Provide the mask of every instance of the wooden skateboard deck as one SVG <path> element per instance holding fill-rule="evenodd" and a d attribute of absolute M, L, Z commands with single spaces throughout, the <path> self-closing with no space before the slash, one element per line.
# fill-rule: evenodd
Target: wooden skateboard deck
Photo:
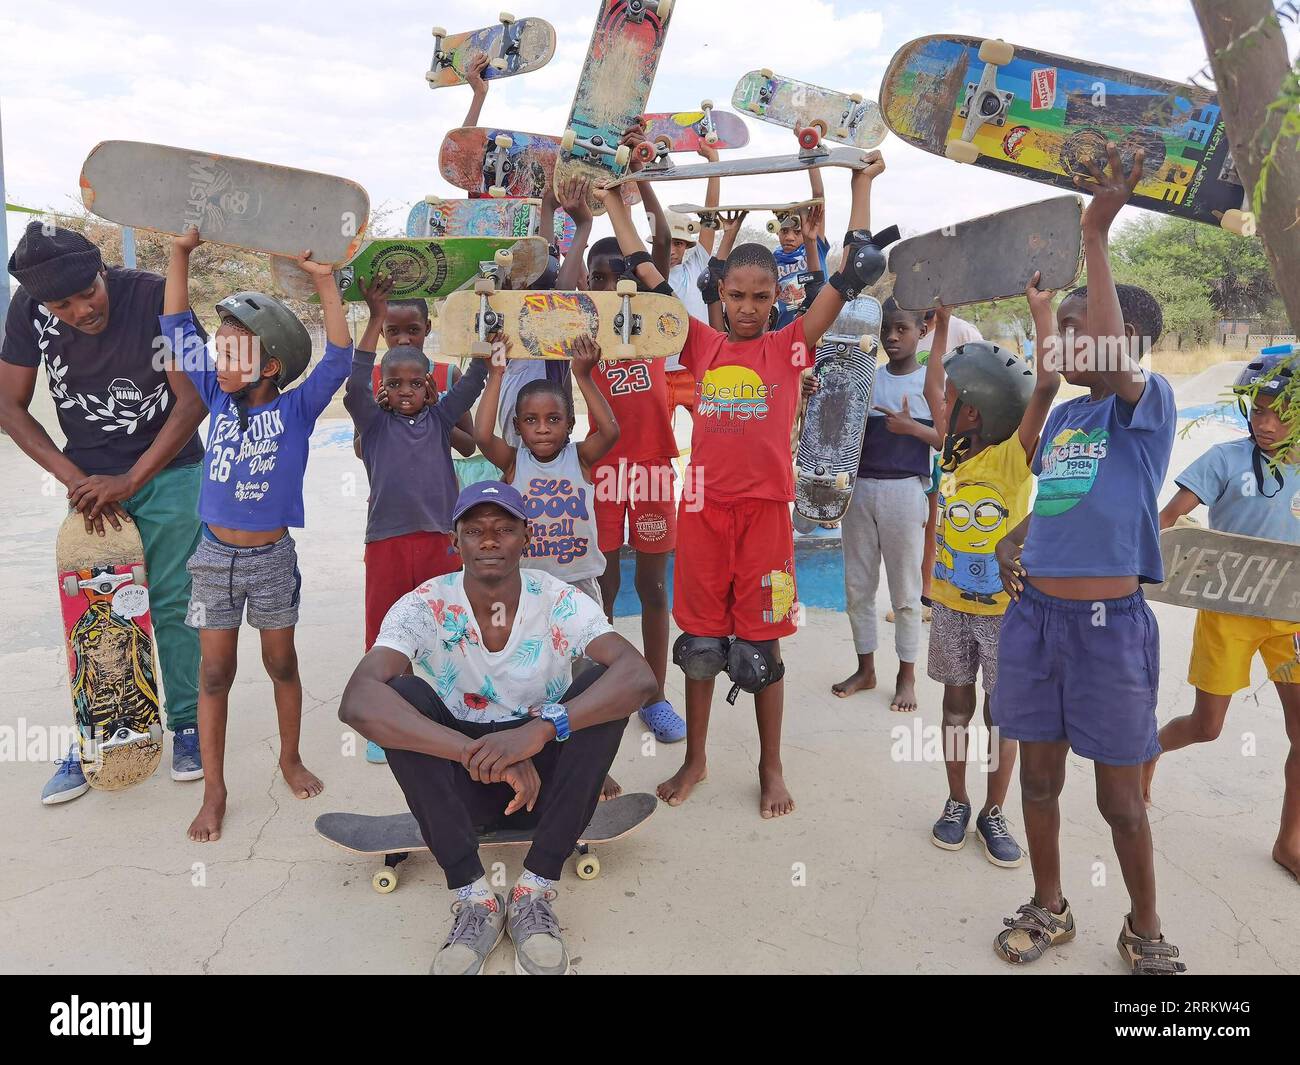
<path fill-rule="evenodd" d="M 624 300 L 623 292 L 535 292 L 503 290 L 489 293 L 457 292 L 448 297 L 439 316 L 441 353 L 457 355 L 489 355 L 490 345 L 483 351 L 484 337 L 501 332 L 513 342 L 510 358 L 569 359 L 567 346 L 580 335 L 592 336 L 601 347 L 603 360 L 660 358 L 680 353 L 686 342 L 689 318 L 683 304 L 674 297 L 638 291 L 628 296 L 633 317 L 626 344 L 621 330 Z M 492 317 L 487 324 L 495 328 L 479 329 L 484 297 Z"/>
<path fill-rule="evenodd" d="M 144 550 L 136 525 L 125 522 L 119 532 L 105 522 L 106 535 L 86 534 L 83 516 L 72 511 L 61 525 L 56 540 L 56 566 L 74 715 L 80 743 L 83 771 L 90 786 L 100 790 L 120 790 L 142 781 L 154 772 L 163 756 L 156 665 L 148 588 L 144 574 Z"/>
<path fill-rule="evenodd" d="M 1232 162 L 1220 106 L 1211 92 L 1141 74 L 994 41 L 965 37 L 929 36 L 909 42 L 894 54 L 882 81 L 880 99 L 885 122 L 897 136 L 924 150 L 1018 177 L 1074 190 L 1073 177 L 1090 161 L 1104 167 L 1107 140 L 1116 142 L 1127 169 L 1137 148 L 1145 149 L 1144 177 L 1133 193 L 1131 205 L 1240 231 L 1247 223 L 1241 210 L 1245 194 Z"/>
<path fill-rule="evenodd" d="M 504 16 L 496 26 L 449 36 L 440 26 L 433 29 L 435 44 L 431 65 L 425 76 L 430 88 L 448 87 L 467 83 L 466 72 L 473 59 L 481 53 L 492 57 L 484 73 L 484 80 L 495 80 L 541 69 L 553 58 L 556 44 L 555 30 L 549 22 L 539 18 L 525 18 L 516 20 L 511 16 Z"/>
<path fill-rule="evenodd" d="M 1073 285 L 1082 268 L 1081 197 L 1070 195 L 997 212 L 902 241 L 890 250 L 889 267 L 896 276 L 893 295 L 900 306 L 909 310 L 930 310 L 937 300 L 948 307 L 1021 295 L 1036 271 L 1041 274 L 1039 287 L 1044 290 L 1061 290 Z"/>
<path fill-rule="evenodd" d="M 886 130 L 877 105 L 858 94 L 847 94 L 823 88 L 778 75 L 769 70 L 747 72 L 739 81 L 733 93 L 732 104 L 743 113 L 750 113 L 767 122 L 795 130 L 810 127 L 816 120 L 826 125 L 824 138 L 862 149 L 875 148 L 885 140 Z"/>
<path fill-rule="evenodd" d="M 377 273 L 390 274 L 396 282 L 388 298 L 440 298 L 472 282 L 479 276 L 482 263 L 492 263 L 497 252 L 510 252 L 513 260 L 507 272 L 512 284 L 520 286 L 531 284 L 545 271 L 549 257 L 548 245 L 541 237 L 511 238 L 454 237 L 439 239 L 388 238 L 366 242 L 356 257 L 334 273 L 344 301 L 355 302 L 365 301 L 357 280 L 363 278 L 369 283 Z M 300 300 L 320 302 L 310 281 L 294 260 L 273 257 L 270 264 L 273 278 L 284 293 Z"/>
<path fill-rule="evenodd" d="M 396 866 L 412 853 L 429 851 L 415 817 L 407 813 L 379 816 L 344 813 L 325 813 L 316 818 L 315 829 L 324 839 L 351 852 L 367 856 L 383 856 L 385 865 L 372 876 L 372 886 L 381 893 L 388 893 L 396 888 L 398 881 Z M 613 842 L 629 835 L 652 816 L 659 804 L 656 796 L 646 793 L 629 793 L 598 804 L 589 825 L 576 843 L 576 875 L 585 880 L 594 879 L 600 872 L 600 862 L 589 849 L 592 844 Z M 484 847 L 530 844 L 534 838 L 534 825 L 515 827 L 496 827 L 479 829 L 479 846 Z M 506 821 L 518 819 L 517 813 Z"/>
<path fill-rule="evenodd" d="M 1297 623 L 1300 632 L 1300 545 L 1222 532 L 1190 525 L 1177 525 L 1159 534 L 1166 580 L 1161 584 L 1144 586 L 1144 595 L 1152 601 L 1230 614 Z"/>
<path fill-rule="evenodd" d="M 359 184 L 339 177 L 255 161 L 147 143 L 121 140 L 99 142 L 84 161 L 79 181 L 83 203 L 94 214 L 121 225 L 179 235 L 196 225 L 203 240 L 262 253 L 295 257 L 308 248 L 317 262 L 344 263 L 359 249 L 369 218 L 369 196 Z"/>
<path fill-rule="evenodd" d="M 827 148 L 823 146 L 816 149 L 801 151 L 796 155 L 751 158 L 675 166 L 671 165 L 649 166 L 609 183 L 611 187 L 622 187 L 635 182 L 654 181 L 696 180 L 799 172 L 830 167 L 841 167 L 856 170 L 865 169 L 867 165 L 863 151 L 850 148 Z"/>
<path fill-rule="evenodd" d="M 812 522 L 838 522 L 847 510 L 856 481 L 872 395 L 882 311 L 879 302 L 868 296 L 847 303 L 817 348 L 813 371 L 820 387 L 808 398 L 795 459 L 795 505 L 797 513 Z"/>
<path fill-rule="evenodd" d="M 586 60 L 580 75 L 553 178 L 557 184 L 571 177 L 586 177 L 595 183 L 620 177 L 626 170 L 630 153 L 619 145 L 625 133 L 644 114 L 668 27 L 673 0 L 601 0 Z M 604 213 L 604 207 L 593 200 L 590 205 L 594 213 Z"/>
<path fill-rule="evenodd" d="M 729 112 L 717 111 L 710 106 L 707 110 L 673 113 L 658 113 L 643 115 L 646 139 L 652 142 L 664 137 L 671 143 L 670 152 L 695 152 L 705 143 L 718 150 L 744 148 L 750 141 L 749 131 L 742 118 Z M 709 140 L 711 134 L 715 139 Z"/>
<path fill-rule="evenodd" d="M 413 206 L 408 216 L 406 231 L 408 238 L 441 239 L 445 237 L 523 237 L 541 235 L 541 201 L 537 199 L 501 199 L 493 198 L 449 200 L 431 196 Z M 566 213 L 557 210 L 555 238 L 561 251 L 567 253 L 576 232 L 576 225 Z"/>
<path fill-rule="evenodd" d="M 793 218 L 797 220 L 807 208 L 824 204 L 824 198 L 816 198 L 798 202 L 736 205 L 720 205 L 712 208 L 695 204 L 674 204 L 668 209 L 679 214 L 698 214 L 702 228 L 721 230 L 727 217 L 740 213 L 771 213 L 776 217 L 767 223 L 768 232 L 779 232 L 786 220 Z"/>

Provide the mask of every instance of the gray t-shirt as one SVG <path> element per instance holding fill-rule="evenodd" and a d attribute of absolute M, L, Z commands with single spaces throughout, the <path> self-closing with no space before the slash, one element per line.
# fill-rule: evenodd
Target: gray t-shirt
<path fill-rule="evenodd" d="M 1262 456 L 1263 491 L 1259 490 L 1253 463 L 1254 442 L 1248 439 L 1216 444 L 1198 458 L 1176 478 L 1176 484 L 1194 493 L 1209 509 L 1210 525 L 1213 530 L 1300 544 L 1300 471 L 1293 467 L 1282 466 L 1277 469 L 1282 476 L 1281 487 Z"/>

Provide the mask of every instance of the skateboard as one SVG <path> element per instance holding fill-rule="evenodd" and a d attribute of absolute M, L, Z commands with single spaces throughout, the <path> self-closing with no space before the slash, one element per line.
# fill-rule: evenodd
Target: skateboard
<path fill-rule="evenodd" d="M 369 218 L 370 207 L 368 193 L 356 182 L 324 174 L 199 151 L 131 141 L 104 141 L 94 147 L 83 164 L 79 182 L 83 203 L 94 214 L 121 225 L 179 235 L 196 225 L 203 240 L 262 253 L 295 257 L 308 248 L 317 262 L 342 263 L 350 259 L 361 245 Z"/>
<path fill-rule="evenodd" d="M 1061 290 L 1073 285 L 1082 268 L 1081 197 L 1070 195 L 997 212 L 902 241 L 891 250 L 888 266 L 895 275 L 893 297 L 906 310 L 929 310 L 937 300 L 947 307 L 1022 295 L 1035 272 L 1041 273 L 1039 287 L 1044 290 Z"/>
<path fill-rule="evenodd" d="M 555 168 L 554 180 L 557 184 L 572 177 L 588 177 L 595 183 L 622 176 L 632 155 L 629 148 L 620 144 L 625 133 L 644 113 L 667 31 L 673 0 L 601 0 L 586 60 L 580 75 Z M 653 158 L 654 145 L 647 142 L 641 159 Z M 604 214 L 604 207 L 593 199 L 590 204 L 593 213 Z"/>
<path fill-rule="evenodd" d="M 440 314 L 441 352 L 487 357 L 493 353 L 488 337 L 501 332 L 514 343 L 510 358 L 569 359 L 567 346 L 580 335 L 592 336 L 602 348 L 602 360 L 662 358 L 680 353 L 686 342 L 689 318 L 684 306 L 676 297 L 637 291 L 635 281 L 620 281 L 616 292 L 496 291 L 491 279 L 476 281 L 473 291 L 457 292 L 448 297 Z"/>
<path fill-rule="evenodd" d="M 732 100 L 733 106 L 770 123 L 792 129 L 798 134 L 819 125 L 822 138 L 864 149 L 875 148 L 885 140 L 886 130 L 877 105 L 857 93 L 845 94 L 774 74 L 769 68 L 745 74 L 736 85 Z"/>
<path fill-rule="evenodd" d="M 451 35 L 442 27 L 434 27 L 432 31 L 435 41 L 431 65 L 425 76 L 431 89 L 467 84 L 466 71 L 475 56 L 485 53 L 492 57 L 483 75 L 485 80 L 493 80 L 538 70 L 548 64 L 553 57 L 556 45 L 555 31 L 551 24 L 541 18 L 525 18 L 517 20 L 512 15 L 502 12 L 498 25 L 469 32 Z"/>
<path fill-rule="evenodd" d="M 316 832 L 329 842 L 357 854 L 383 858 L 384 865 L 372 875 L 371 884 L 375 891 L 385 894 L 395 891 L 399 879 L 397 866 L 412 853 L 429 851 L 417 822 L 411 813 L 377 816 L 337 812 L 319 815 L 315 822 Z M 592 845 L 613 842 L 629 835 L 652 816 L 658 804 L 656 796 L 646 793 L 630 793 L 598 804 L 589 825 L 575 845 L 575 871 L 580 879 L 591 880 L 599 875 L 601 866 L 597 856 L 590 849 Z M 533 841 L 535 826 L 479 828 L 479 847 L 486 847 L 528 844 Z"/>
<path fill-rule="evenodd" d="M 799 172 L 832 167 L 840 167 L 855 170 L 865 169 L 868 165 L 862 150 L 847 148 L 830 148 L 820 145 L 811 149 L 801 149 L 797 155 L 764 157 L 674 166 L 670 164 L 650 165 L 637 172 L 629 173 L 607 185 L 612 188 L 643 181 L 668 181 L 751 176 Z"/>
<path fill-rule="evenodd" d="M 432 195 L 413 206 L 408 216 L 406 231 L 408 238 L 433 238 L 478 236 L 483 237 L 528 236 L 541 235 L 541 201 L 536 199 L 490 199 L 446 200 Z M 555 239 L 562 253 L 566 253 L 571 248 L 577 225 L 563 211 L 557 211 Z"/>
<path fill-rule="evenodd" d="M 695 204 L 683 204 L 673 205 L 668 209 L 679 214 L 698 214 L 702 228 L 714 230 L 721 230 L 728 217 L 742 212 L 747 213 L 769 212 L 776 216 L 765 225 L 769 233 L 777 233 L 788 224 L 797 223 L 808 207 L 824 205 L 824 199 L 820 197 L 799 202 L 770 204 L 720 205 L 712 208 Z"/>
<path fill-rule="evenodd" d="M 388 299 L 417 298 L 439 298 L 475 281 L 484 265 L 495 262 L 498 251 L 511 256 L 499 263 L 513 285 L 524 287 L 536 280 L 546 269 L 549 257 L 548 243 L 540 237 L 514 238 L 453 237 L 440 239 L 389 238 L 367 241 L 353 259 L 334 273 L 343 300 L 351 302 L 365 301 L 357 280 L 364 278 L 368 283 L 378 273 L 390 274 L 396 281 Z M 312 283 L 294 260 L 278 257 L 271 259 L 271 276 L 287 296 L 309 302 L 320 302 Z"/>
<path fill-rule="evenodd" d="M 820 385 L 808 399 L 795 458 L 795 507 L 798 514 L 812 522 L 838 522 L 848 509 L 860 462 L 867 417 L 870 410 L 882 313 L 880 302 L 864 295 L 846 304 L 816 349 L 813 371 Z"/>
<path fill-rule="evenodd" d="M 749 132 L 742 118 L 728 112 L 714 111 L 712 101 L 705 100 L 698 112 L 656 113 L 642 116 L 646 139 L 661 146 L 660 155 L 670 152 L 695 152 L 705 144 L 719 150 L 743 148 L 749 143 Z"/>
<path fill-rule="evenodd" d="M 996 41 L 965 37 L 930 36 L 911 41 L 895 53 L 884 75 L 879 96 L 885 122 L 895 135 L 923 150 L 1026 179 L 1073 189 L 1074 175 L 1087 175 L 1086 162 L 1105 166 L 1107 141 L 1115 141 L 1127 170 L 1138 147 L 1145 150 L 1144 176 L 1131 197 L 1132 205 L 1241 232 L 1253 228 L 1253 216 L 1242 210 L 1245 194 L 1233 164 L 1219 104 L 1213 93 L 1188 85 Z"/>
<path fill-rule="evenodd" d="M 1211 530 L 1188 524 L 1165 529 L 1159 536 L 1166 578 L 1162 584 L 1144 587 L 1147 600 L 1237 615 L 1300 623 L 1300 545 Z"/>
<path fill-rule="evenodd" d="M 560 139 L 544 135 L 486 127 L 461 127 L 447 132 L 440 149 L 439 167 L 442 177 L 454 186 L 466 190 L 472 199 L 497 194 L 503 197 L 540 198 L 552 184 L 556 160 L 560 151 Z M 627 186 L 623 201 L 631 206 L 641 201 L 635 186 Z"/>
<path fill-rule="evenodd" d="M 143 781 L 156 770 L 163 754 L 153 633 L 142 541 L 134 523 L 123 522 L 120 532 L 105 522 L 106 537 L 86 533 L 83 516 L 75 510 L 66 517 L 57 534 L 55 555 L 71 692 L 84 775 L 93 789 L 117 791 Z"/>

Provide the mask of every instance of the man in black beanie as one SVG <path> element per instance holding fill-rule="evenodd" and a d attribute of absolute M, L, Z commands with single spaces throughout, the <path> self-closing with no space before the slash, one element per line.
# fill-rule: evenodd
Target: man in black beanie
<path fill-rule="evenodd" d="M 128 515 L 141 533 L 150 583 L 152 615 L 166 698 L 166 726 L 174 733 L 172 777 L 180 781 L 203 777 L 196 726 L 199 649 L 197 633 L 183 623 L 191 589 L 186 565 L 200 538 L 197 506 L 203 450 L 196 432 L 207 411 L 184 372 L 164 369 L 167 348 L 159 341 L 164 278 L 155 274 L 104 266 L 99 250 L 80 233 L 35 221 L 29 224 L 7 267 L 20 286 L 8 310 L 0 356 L 0 425 L 26 454 L 67 488 L 69 503 L 102 533 L 104 520 L 116 527 Z M 49 804 L 75 799 L 87 789 L 76 741 L 43 791 L 42 802 Z M 41 364 L 66 442 L 60 450 L 29 409 Z"/>

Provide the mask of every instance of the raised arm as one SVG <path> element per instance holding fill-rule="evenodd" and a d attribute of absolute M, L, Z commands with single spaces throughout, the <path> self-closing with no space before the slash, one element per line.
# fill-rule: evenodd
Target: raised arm
<path fill-rule="evenodd" d="M 495 352 L 488 361 L 488 374 L 486 386 L 475 415 L 475 441 L 485 457 L 502 471 L 503 478 L 508 482 L 515 466 L 516 450 L 497 434 L 497 417 L 500 403 L 502 383 L 506 369 L 507 361 L 505 357 L 499 358 Z"/>
<path fill-rule="evenodd" d="M 558 186 L 558 203 L 575 221 L 575 236 L 569 252 L 565 256 L 557 276 L 556 289 L 565 291 L 576 290 L 585 268 L 584 260 L 593 224 L 593 217 L 587 202 L 592 192 L 588 178 L 570 177 Z"/>
<path fill-rule="evenodd" d="M 618 189 L 599 186 L 593 189 L 593 195 L 605 208 L 624 256 L 629 257 L 638 253 L 646 254 L 646 249 L 631 220 L 630 212 Z M 649 289 L 656 289 L 665 282 L 666 278 L 652 262 L 642 262 L 636 268 L 637 278 Z"/>
<path fill-rule="evenodd" d="M 707 208 L 715 208 L 721 203 L 720 192 L 720 177 L 708 178 L 704 203 Z M 716 238 L 716 231 L 709 229 L 703 229 L 700 234 L 699 245 L 706 253 L 712 254 Z M 702 141 L 697 153 L 708 162 L 716 164 L 719 160 L 719 153 L 717 149 Z"/>
<path fill-rule="evenodd" d="M 946 402 L 946 374 L 943 367 L 943 355 L 946 351 L 951 313 L 951 308 L 941 305 L 936 299 L 934 326 L 931 351 L 926 363 L 926 372 L 924 386 L 924 395 L 930 410 L 937 436 L 941 442 L 946 440 L 948 432 L 948 414 Z"/>
<path fill-rule="evenodd" d="M 490 58 L 486 52 L 473 57 L 466 68 L 466 79 L 473 91 L 471 102 L 462 125 L 466 127 L 477 126 L 488 92 L 488 83 L 484 77 Z"/>
<path fill-rule="evenodd" d="M 393 288 L 394 280 L 390 275 L 382 274 L 374 277 L 367 284 L 367 278 L 358 277 L 358 284 L 368 308 L 369 316 L 366 328 L 357 347 L 360 351 L 377 352 L 377 347 L 387 316 L 389 296 Z"/>
<path fill-rule="evenodd" d="M 1040 274 L 1036 271 L 1025 290 L 1034 324 L 1036 341 L 1036 377 L 1035 386 L 1018 430 L 1019 438 L 1027 458 L 1031 461 L 1036 451 L 1041 433 L 1060 385 L 1061 347 L 1056 332 L 1054 315 L 1052 309 L 1053 292 L 1038 289 Z"/>
<path fill-rule="evenodd" d="M 592 380 L 593 370 L 600 360 L 601 349 L 590 337 L 580 336 L 570 347 L 572 371 L 593 421 L 594 429 L 577 447 L 584 478 L 590 480 L 590 471 L 616 444 L 620 436 L 620 427 L 607 399 Z"/>

